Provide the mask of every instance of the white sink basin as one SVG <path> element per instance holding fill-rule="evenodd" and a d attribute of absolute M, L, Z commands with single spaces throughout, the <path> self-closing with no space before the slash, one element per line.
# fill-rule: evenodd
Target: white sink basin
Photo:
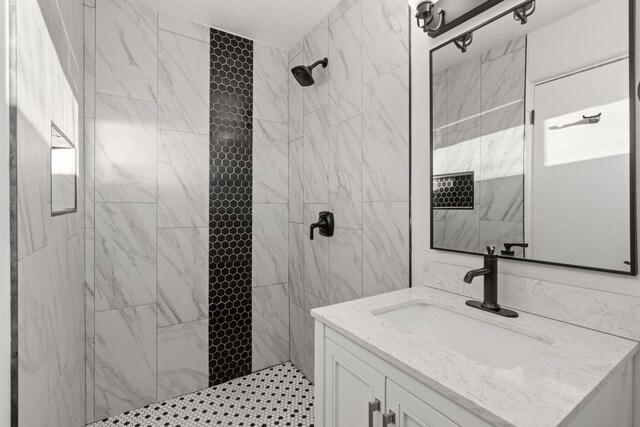
<path fill-rule="evenodd" d="M 503 369 L 513 369 L 521 365 L 527 360 L 551 345 L 542 339 L 510 330 L 467 316 L 453 312 L 428 304 L 414 304 L 408 306 L 378 314 L 379 318 L 394 325 L 398 329 L 430 338 L 440 346 L 452 352 L 492 367 Z"/>

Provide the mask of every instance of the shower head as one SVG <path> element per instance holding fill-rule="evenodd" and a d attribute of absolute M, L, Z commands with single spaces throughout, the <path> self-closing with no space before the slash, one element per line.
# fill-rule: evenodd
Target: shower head
<path fill-rule="evenodd" d="M 328 60 L 329 59 L 325 58 L 316 62 L 310 66 L 306 66 L 302 65 L 294 67 L 291 71 L 293 75 L 300 85 L 304 87 L 314 85 L 315 81 L 312 74 L 312 70 L 317 66 L 322 64 L 323 68 L 327 68 Z"/>

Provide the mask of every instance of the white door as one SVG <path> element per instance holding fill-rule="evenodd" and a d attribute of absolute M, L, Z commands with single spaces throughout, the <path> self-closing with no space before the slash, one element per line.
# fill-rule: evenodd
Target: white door
<path fill-rule="evenodd" d="M 535 122 L 533 132 L 530 207 L 531 235 L 526 237 L 531 245 L 528 255 L 536 259 L 616 270 L 629 270 L 625 262 L 630 260 L 629 147 L 629 125 L 628 60 L 624 59 L 534 86 Z"/>
<path fill-rule="evenodd" d="M 325 399 L 325 419 L 326 427 L 381 427 L 381 411 L 384 410 L 385 377 L 365 363 L 329 339 L 325 340 L 325 383 L 327 387 Z M 370 411 L 370 403 L 375 403 L 380 402 L 379 411 Z"/>
<path fill-rule="evenodd" d="M 387 416 L 391 410 L 395 415 L 395 427 L 454 427 L 458 425 L 409 392 L 392 381 L 387 379 L 386 397 L 387 401 Z"/>

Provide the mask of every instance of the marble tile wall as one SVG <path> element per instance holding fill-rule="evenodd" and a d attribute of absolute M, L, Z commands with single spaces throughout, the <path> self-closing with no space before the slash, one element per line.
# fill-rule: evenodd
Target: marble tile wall
<path fill-rule="evenodd" d="M 189 22 L 125 0 L 98 0 L 84 5 L 85 136 L 87 147 L 84 163 L 87 171 L 85 221 L 86 369 L 86 423 L 134 408 L 206 387 L 208 380 L 208 237 L 209 215 L 209 28 Z"/>
<path fill-rule="evenodd" d="M 480 55 L 436 73 L 433 84 L 434 104 L 434 133 L 433 174 L 445 174 L 471 171 L 475 172 L 475 210 L 438 210 L 434 218 L 434 245 L 444 248 L 481 253 L 487 245 L 501 247 L 503 243 L 510 241 L 519 242 L 524 240 L 524 216 L 523 203 L 524 181 L 524 79 L 526 39 L 520 38 L 489 49 Z"/>
<path fill-rule="evenodd" d="M 254 92 L 253 107 L 254 115 L 253 138 L 253 217 L 252 290 L 252 371 L 260 370 L 289 360 L 289 331 L 290 319 L 288 302 L 290 293 L 289 262 L 290 233 L 288 219 L 290 215 L 301 215 L 301 202 L 297 207 L 289 204 L 290 194 L 301 191 L 302 170 L 292 169 L 289 158 L 302 158 L 302 143 L 292 146 L 288 144 L 290 135 L 302 130 L 302 114 L 295 120 L 289 120 L 290 104 L 298 105 L 302 108 L 302 93 L 294 91 L 288 79 L 288 51 L 254 41 Z M 290 186 L 290 176 L 294 176 L 297 185 Z"/>
<path fill-rule="evenodd" d="M 52 120 L 77 147 L 79 160 L 84 155 L 83 84 L 83 5 L 77 1 L 71 2 L 26 0 L 18 3 L 16 12 L 17 50 L 17 187 L 18 307 L 18 396 L 19 426 L 40 427 L 78 427 L 84 425 L 85 404 L 84 400 L 85 358 L 84 333 L 84 193 L 79 192 L 77 212 L 51 217 L 49 160 L 50 154 L 51 124 Z M 82 189 L 85 177 L 84 163 L 79 161 L 77 184 Z"/>
<path fill-rule="evenodd" d="M 409 286 L 409 160 L 408 7 L 402 0 L 366 0 L 343 0 L 289 51 L 287 68 L 302 64 L 308 65 L 327 56 L 329 67 L 314 69 L 315 85 L 302 89 L 289 74 L 289 255 L 289 358 L 308 378 L 313 379 L 313 321 L 309 314 L 310 309 Z M 335 214 L 336 227 L 334 236 L 329 238 L 317 236 L 312 242 L 309 238 L 309 227 L 324 209 Z"/>

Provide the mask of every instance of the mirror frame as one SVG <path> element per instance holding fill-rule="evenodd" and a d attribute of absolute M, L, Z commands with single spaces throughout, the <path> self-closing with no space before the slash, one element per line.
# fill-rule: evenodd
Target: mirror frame
<path fill-rule="evenodd" d="M 640 97 L 640 85 L 636 93 L 636 49 L 635 0 L 628 0 L 629 60 L 629 92 L 630 136 L 629 141 L 630 217 L 629 231 L 630 235 L 630 271 L 614 270 L 582 265 L 569 264 L 557 262 L 514 257 L 498 255 L 499 259 L 578 269 L 629 276 L 638 276 L 638 268 L 637 227 L 636 172 L 636 103 Z M 478 30 L 526 5 L 531 0 L 527 0 L 483 22 L 469 30 L 459 34 L 436 46 L 429 51 L 429 105 L 430 174 L 430 198 L 429 202 L 430 212 L 430 249 L 434 250 L 472 255 L 483 256 L 484 253 L 434 247 L 434 219 L 433 198 L 434 194 L 433 187 L 433 151 L 434 145 L 433 130 L 433 86 L 430 81 L 433 74 L 433 55 L 439 49 L 454 42 L 460 35 Z"/>

